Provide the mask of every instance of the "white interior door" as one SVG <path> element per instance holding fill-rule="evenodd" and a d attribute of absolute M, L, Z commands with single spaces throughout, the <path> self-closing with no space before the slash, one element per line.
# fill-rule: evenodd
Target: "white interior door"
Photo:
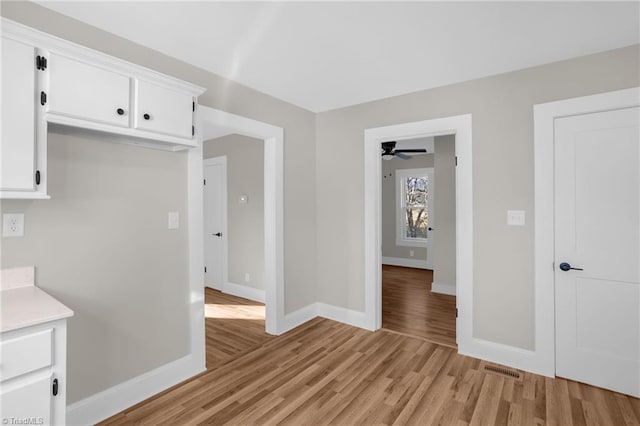
<path fill-rule="evenodd" d="M 224 270 L 226 259 L 226 181 L 226 157 L 205 160 L 204 167 L 204 208 L 205 276 L 205 285 L 215 289 L 222 290 L 224 279 Z"/>
<path fill-rule="evenodd" d="M 640 397 L 640 155 L 639 108 L 636 107 L 555 119 L 555 286 L 556 308 L 556 375 L 627 394 Z"/>

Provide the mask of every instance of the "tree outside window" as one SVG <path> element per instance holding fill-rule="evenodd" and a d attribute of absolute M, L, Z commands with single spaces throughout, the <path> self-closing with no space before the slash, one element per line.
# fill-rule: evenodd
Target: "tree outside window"
<path fill-rule="evenodd" d="M 397 245 L 422 246 L 427 244 L 429 221 L 430 219 L 429 214 L 430 208 L 429 204 L 430 196 L 430 180 L 432 177 L 432 169 L 426 168 L 422 169 L 402 169 L 396 170 L 397 194 L 398 211 L 397 218 Z"/>
<path fill-rule="evenodd" d="M 403 184 L 405 188 L 404 195 L 405 200 L 404 207 L 404 226 L 405 230 L 404 234 L 405 238 L 409 238 L 413 239 L 418 238 L 427 238 L 428 217 L 427 207 L 428 185 L 428 178 L 424 176 L 405 177 Z"/>

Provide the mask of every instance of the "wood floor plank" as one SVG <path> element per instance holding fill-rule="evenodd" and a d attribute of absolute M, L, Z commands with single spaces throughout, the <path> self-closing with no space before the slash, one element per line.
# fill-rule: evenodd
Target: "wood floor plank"
<path fill-rule="evenodd" d="M 382 327 L 386 329 L 407 335 L 413 336 L 450 347 L 456 347 L 456 297 L 430 292 L 433 279 L 433 271 L 429 270 L 383 265 L 382 270 Z"/>
<path fill-rule="evenodd" d="M 208 292 L 207 304 L 224 305 L 224 310 L 207 329 L 207 345 L 219 345 L 223 349 L 215 353 L 207 372 L 174 387 L 104 421 L 102 425 L 132 425 L 155 424 L 178 425 L 218 424 L 241 425 L 256 424 L 321 425 L 334 424 L 351 425 L 390 424 L 467 426 L 471 424 L 492 425 L 611 425 L 640 426 L 640 400 L 564 379 L 552 379 L 527 373 L 519 380 L 484 371 L 479 360 L 457 354 L 455 349 L 404 335 L 383 330 L 371 332 L 321 318 L 317 318 L 281 336 L 270 336 L 254 326 L 256 308 L 252 302 L 215 292 Z M 233 335 L 242 334 L 243 326 L 248 328 L 242 339 L 233 340 Z M 234 310 L 241 318 L 233 318 Z"/>

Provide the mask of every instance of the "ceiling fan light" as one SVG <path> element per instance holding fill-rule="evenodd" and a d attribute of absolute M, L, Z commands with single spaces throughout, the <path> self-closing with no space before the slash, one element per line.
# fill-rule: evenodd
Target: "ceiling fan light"
<path fill-rule="evenodd" d="M 382 159 L 385 160 L 390 160 L 394 158 L 394 155 L 391 153 L 383 153 L 382 155 Z"/>

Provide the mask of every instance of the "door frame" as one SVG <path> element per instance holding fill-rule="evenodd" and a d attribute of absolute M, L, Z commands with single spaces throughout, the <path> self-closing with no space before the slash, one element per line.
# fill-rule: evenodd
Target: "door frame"
<path fill-rule="evenodd" d="M 389 140 L 400 140 L 429 136 L 456 135 L 455 152 L 458 163 L 456 170 L 456 270 L 457 278 L 456 287 L 458 315 L 456 330 L 459 352 L 465 354 L 479 353 L 473 338 L 473 196 L 472 161 L 472 114 L 365 129 L 364 136 L 364 235 L 365 319 L 366 329 L 379 330 L 382 324 L 381 240 L 381 166 L 380 143 Z"/>
<path fill-rule="evenodd" d="M 227 155 L 215 157 L 204 159 L 203 163 L 203 167 L 218 165 L 222 167 L 221 192 L 222 192 L 221 197 L 223 201 L 222 214 L 222 227 L 221 231 L 223 235 L 222 252 L 221 267 L 222 265 L 222 274 L 221 291 L 224 291 L 225 284 L 228 282 L 228 219 L 227 180 Z M 206 198 L 206 192 L 203 190 L 203 202 Z M 206 237 L 203 230 L 203 239 Z M 204 286 L 207 286 L 206 281 Z"/>
<path fill-rule="evenodd" d="M 207 137 L 207 129 L 225 129 L 232 133 L 236 133 L 264 140 L 264 192 L 265 196 L 264 211 L 265 236 L 265 328 L 267 333 L 276 335 L 285 331 L 284 322 L 284 227 L 283 213 L 284 199 L 283 167 L 284 133 L 283 128 L 198 104 L 196 110 L 196 119 L 198 123 L 195 138 L 198 142 L 198 146 L 187 151 L 188 173 L 187 193 L 188 201 L 188 218 L 189 280 L 190 296 L 187 302 L 190 306 L 190 348 L 196 364 L 203 371 L 206 365 L 204 319 L 204 253 L 203 230 L 203 142 Z"/>
<path fill-rule="evenodd" d="M 558 118 L 640 106 L 640 87 L 534 105 L 534 186 L 535 190 L 534 231 L 534 273 L 535 325 L 535 369 L 529 370 L 551 377 L 555 377 L 555 286 L 554 263 L 555 257 L 554 208 L 554 120 Z"/>

